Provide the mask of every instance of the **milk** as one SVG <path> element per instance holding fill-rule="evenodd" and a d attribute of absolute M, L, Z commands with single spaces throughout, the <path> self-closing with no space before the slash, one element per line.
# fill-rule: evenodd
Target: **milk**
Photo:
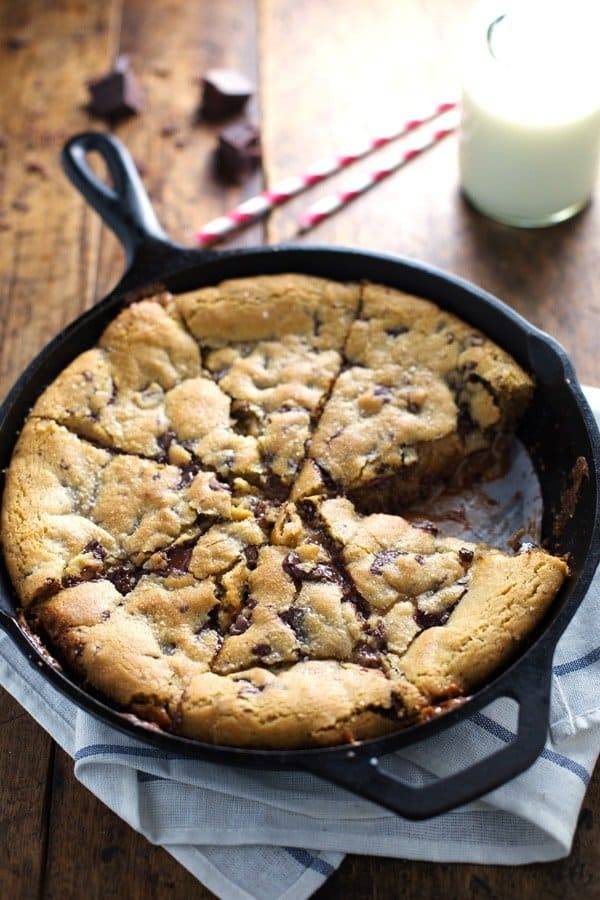
<path fill-rule="evenodd" d="M 588 202 L 595 184 L 600 142 L 600 3 L 595 0 L 574 0 L 567 4 L 545 0 L 486 0 L 476 6 L 468 28 L 464 59 L 463 108 L 460 147 L 461 182 L 465 194 L 475 207 L 494 218 L 512 225 L 531 227 L 549 225 L 574 215 Z"/>

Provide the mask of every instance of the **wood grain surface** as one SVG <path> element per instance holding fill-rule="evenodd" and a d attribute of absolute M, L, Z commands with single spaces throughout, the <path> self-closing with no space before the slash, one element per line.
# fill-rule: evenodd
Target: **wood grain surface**
<path fill-rule="evenodd" d="M 2 395 L 45 341 L 115 284 L 124 263 L 119 245 L 60 174 L 58 156 L 63 140 L 78 130 L 107 127 L 86 114 L 86 81 L 106 71 L 119 51 L 129 54 L 146 94 L 146 111 L 113 129 L 131 148 L 165 228 L 180 242 L 191 242 L 194 229 L 243 198 L 329 152 L 452 93 L 457 77 L 457 32 L 469 0 L 327 0 L 103 0 L 5 0 L 0 7 L 0 387 Z M 600 363 L 596 348 L 600 317 L 599 203 L 571 222 L 542 232 L 522 232 L 491 223 L 471 210 L 458 193 L 455 141 L 451 138 L 300 240 L 361 246 L 419 257 L 479 282 L 557 336 L 571 352 L 583 380 L 600 384 Z M 152 847 L 75 781 L 72 762 L 5 692 L 0 691 L 0 897 L 122 900 L 171 897 L 183 900 L 213 896 L 160 848 Z M 555 897 L 585 900 L 600 897 L 600 778 L 595 778 L 588 792 L 571 856 L 555 863 L 515 868 L 433 864 L 365 857 L 349 857 L 316 896 L 323 898 L 524 898 Z M 217 128 L 197 122 L 200 75 L 212 65 L 239 67 L 261 86 L 249 114 L 262 122 L 264 169 L 239 187 L 224 186 L 214 177 L 212 154 Z M 307 203 L 345 181 L 343 175 L 311 191 L 229 244 L 296 239 L 296 215 Z"/>

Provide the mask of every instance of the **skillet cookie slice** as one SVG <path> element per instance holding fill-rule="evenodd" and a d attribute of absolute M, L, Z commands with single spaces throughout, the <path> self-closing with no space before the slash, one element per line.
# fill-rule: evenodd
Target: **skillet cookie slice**
<path fill-rule="evenodd" d="M 369 615 L 365 627 L 365 653 L 373 665 L 384 665 L 391 679 L 398 682 L 407 714 L 450 699 L 464 697 L 515 655 L 523 640 L 540 622 L 569 572 L 566 562 L 533 545 L 524 545 L 523 551 L 511 556 L 490 547 L 439 535 L 437 528 L 429 522 L 420 527 L 392 514 L 359 515 L 349 500 L 340 498 L 318 502 L 307 500 L 301 504 L 321 527 L 341 556 L 342 564 L 364 601 Z M 406 682 L 419 693 L 406 692 Z"/>
<path fill-rule="evenodd" d="M 81 355 L 41 394 L 22 430 L 5 477 L 1 545 L 27 623 L 68 671 L 125 713 L 169 731 L 206 741 L 263 749 L 327 746 L 385 734 L 460 702 L 514 656 L 541 619 L 568 573 L 566 563 L 534 546 L 514 555 L 453 538 L 401 518 L 406 504 L 441 482 L 452 486 L 495 471 L 534 385 L 517 363 L 485 337 L 428 301 L 375 285 L 344 284 L 299 274 L 239 279 L 173 297 L 166 293 L 130 304 L 107 327 L 96 346 Z"/>
<path fill-rule="evenodd" d="M 137 302 L 126 308 L 106 328 L 97 346 L 79 355 L 45 391 L 34 406 L 32 416 L 55 420 L 80 436 L 110 451 L 114 450 L 184 467 L 200 466 L 213 471 L 230 483 L 237 475 L 251 482 L 260 479 L 261 465 L 256 439 L 239 434 L 233 426 L 230 399 L 202 369 L 197 345 L 179 321 L 167 293 L 158 298 Z"/>
<path fill-rule="evenodd" d="M 233 500 L 230 488 L 210 472 L 189 470 L 130 455 L 110 453 L 87 442 L 51 420 L 30 418 L 23 430 L 15 449 L 5 489 L 2 516 L 5 556 L 10 575 L 25 605 L 68 584 L 96 577 L 110 568 L 112 580 L 131 580 L 133 571 L 156 553 L 183 538 L 192 539 L 213 522 L 233 520 L 251 515 L 244 499 Z"/>
<path fill-rule="evenodd" d="M 437 482 L 467 483 L 480 475 L 496 475 L 502 465 L 508 438 L 534 393 L 532 380 L 511 357 L 482 334 L 430 302 L 386 287 L 367 285 L 363 287 L 361 316 L 353 323 L 344 349 L 349 364 L 336 383 L 310 447 L 310 457 L 317 463 L 326 482 L 333 484 L 333 493 L 344 492 L 364 511 L 401 511 L 404 505 L 427 493 Z"/>
<path fill-rule="evenodd" d="M 342 350 L 349 328 L 358 310 L 359 286 L 299 275 L 276 275 L 226 281 L 217 286 L 177 296 L 175 302 L 183 321 L 199 342 L 205 366 L 223 391 L 232 399 L 231 412 L 238 433 L 256 439 L 263 471 L 263 484 L 268 494 L 286 498 L 305 454 L 305 445 L 321 412 L 323 402 L 342 365 Z"/>

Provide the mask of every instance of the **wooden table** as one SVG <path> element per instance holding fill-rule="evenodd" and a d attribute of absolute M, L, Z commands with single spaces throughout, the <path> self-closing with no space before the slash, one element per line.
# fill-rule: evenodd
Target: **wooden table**
<path fill-rule="evenodd" d="M 468 0 L 327 0 L 46 0 L 6 0 L 0 6 L 0 89 L 3 99 L 0 240 L 0 374 L 3 393 L 47 339 L 107 291 L 116 280 L 124 263 L 117 242 L 64 180 L 57 159 L 63 141 L 75 131 L 101 126 L 85 113 L 86 80 L 106 70 L 118 51 L 128 53 L 148 95 L 146 112 L 115 129 L 134 154 L 164 225 L 177 240 L 190 243 L 194 229 L 244 196 L 382 124 L 390 123 L 446 94 L 455 81 L 456 33 Z M 456 142 L 451 138 L 303 240 L 370 247 L 419 257 L 479 282 L 558 337 L 572 354 L 583 381 L 599 383 L 600 273 L 598 203 L 571 222 L 546 231 L 526 233 L 499 226 L 474 213 L 457 193 Z M 10 697 L 2 692 L 0 702 L 0 892 L 4 898 L 23 898 L 204 898 L 212 896 L 168 856 L 134 833 L 74 780 L 72 762 Z M 467 865 L 441 865 L 351 856 L 318 894 L 322 898 L 462 897 L 593 898 L 600 897 L 600 777 L 596 777 L 588 792 L 571 856 L 561 862 L 510 869 Z M 238 189 L 220 185 L 212 174 L 211 154 L 217 129 L 196 123 L 199 76 L 210 66 L 226 64 L 243 69 L 261 85 L 251 111 L 263 124 L 264 169 Z M 237 238 L 237 244 L 294 239 L 296 213 L 321 187 Z"/>

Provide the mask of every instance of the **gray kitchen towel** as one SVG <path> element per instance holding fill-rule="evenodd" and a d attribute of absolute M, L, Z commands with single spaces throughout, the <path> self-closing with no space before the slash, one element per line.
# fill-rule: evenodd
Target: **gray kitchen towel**
<path fill-rule="evenodd" d="M 162 752 L 127 737 L 97 721 L 60 695 L 24 660 L 6 635 L 0 635 L 0 682 L 74 759 L 76 777 L 109 807 L 153 843 L 160 844 L 219 897 L 228 900 L 303 900 L 311 895 L 339 865 L 347 852 L 423 860 L 514 865 L 560 858 L 569 853 L 585 791 L 600 750 L 600 578 L 597 572 L 591 589 L 558 646 L 554 661 L 550 728 L 546 746 L 536 763 L 525 773 L 473 804 L 426 822 L 412 823 L 315 777 L 302 773 L 240 770 Z M 514 702 L 502 699 L 448 731 L 387 758 L 385 764 L 411 784 L 423 784 L 497 750 L 514 737 Z M 586 389 L 588 399 L 600 419 L 600 389 Z"/>

